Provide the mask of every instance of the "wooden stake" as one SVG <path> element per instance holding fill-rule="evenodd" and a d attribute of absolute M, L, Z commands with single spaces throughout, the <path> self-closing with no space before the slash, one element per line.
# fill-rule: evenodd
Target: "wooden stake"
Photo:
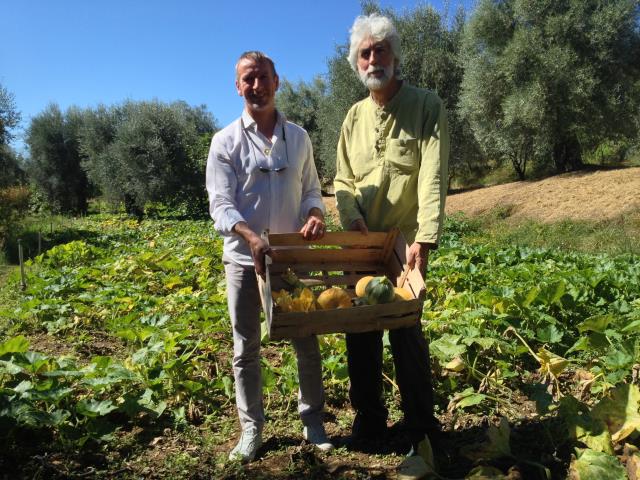
<path fill-rule="evenodd" d="M 21 276 L 21 289 L 24 291 L 26 288 L 26 282 L 24 266 L 23 255 L 23 251 L 21 241 L 21 239 L 18 239 L 18 251 L 20 268 Z"/>

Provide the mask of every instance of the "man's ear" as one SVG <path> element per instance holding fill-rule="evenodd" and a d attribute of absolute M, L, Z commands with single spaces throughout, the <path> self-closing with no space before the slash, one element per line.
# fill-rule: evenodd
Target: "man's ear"
<path fill-rule="evenodd" d="M 242 97 L 243 96 L 238 79 L 236 79 L 235 84 L 237 91 L 238 95 Z"/>

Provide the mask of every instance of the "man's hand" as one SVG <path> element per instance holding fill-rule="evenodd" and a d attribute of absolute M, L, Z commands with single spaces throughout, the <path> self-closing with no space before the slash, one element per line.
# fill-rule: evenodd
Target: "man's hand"
<path fill-rule="evenodd" d="M 321 210 L 315 207 L 310 209 L 307 219 L 300 232 L 305 240 L 317 240 L 323 237 L 326 229 L 326 226 L 324 220 L 324 216 Z"/>
<path fill-rule="evenodd" d="M 407 264 L 410 269 L 417 268 L 424 277 L 426 269 L 428 263 L 428 259 L 429 251 L 433 248 L 432 244 L 418 242 L 414 242 L 409 248 L 407 260 Z"/>
<path fill-rule="evenodd" d="M 349 230 L 352 231 L 360 231 L 363 235 L 367 235 L 368 233 L 368 228 L 362 217 L 351 222 L 349 226 Z"/>
<path fill-rule="evenodd" d="M 269 245 L 265 240 L 258 236 L 254 235 L 249 242 L 251 253 L 253 259 L 256 272 L 259 276 L 260 275 L 264 280 L 266 271 L 266 260 L 265 255 L 271 255 L 272 251 L 271 247 Z"/>
<path fill-rule="evenodd" d="M 238 222 L 233 228 L 235 232 L 243 238 L 249 245 L 255 269 L 257 274 L 264 278 L 266 271 L 265 255 L 271 255 L 272 250 L 267 241 L 262 238 L 249 228 L 248 224 L 245 222 Z"/>

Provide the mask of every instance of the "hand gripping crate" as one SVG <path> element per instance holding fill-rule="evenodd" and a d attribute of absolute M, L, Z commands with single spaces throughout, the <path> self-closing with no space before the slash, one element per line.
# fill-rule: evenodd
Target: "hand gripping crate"
<path fill-rule="evenodd" d="M 409 270 L 406 264 L 408 246 L 401 233 L 396 229 L 389 232 L 369 232 L 368 236 L 357 232 L 329 232 L 320 240 L 311 242 L 304 240 L 299 233 L 275 234 L 265 234 L 273 250 L 273 254 L 264 279 L 257 277 L 270 338 L 274 340 L 320 334 L 344 332 L 353 333 L 410 326 L 418 322 L 421 317 L 425 295 L 424 279 L 417 269 Z M 322 289 L 339 285 L 355 297 L 355 285 L 360 278 L 369 275 L 377 276 L 386 275 L 394 285 L 409 291 L 413 299 L 385 304 L 355 306 L 348 308 L 302 312 L 281 312 L 272 300 L 271 291 L 278 291 L 286 286 L 280 276 L 290 267 L 300 280 L 313 289 L 317 296 Z"/>

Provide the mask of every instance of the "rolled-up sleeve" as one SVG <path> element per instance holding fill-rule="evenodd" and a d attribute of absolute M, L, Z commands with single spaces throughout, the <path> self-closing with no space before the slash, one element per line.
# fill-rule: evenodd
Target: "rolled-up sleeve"
<path fill-rule="evenodd" d="M 347 122 L 350 117 L 349 114 L 342 127 L 338 144 L 336 162 L 336 175 L 334 181 L 334 185 L 337 207 L 343 228 L 349 228 L 352 222 L 363 217 L 358 207 L 355 194 L 355 178 L 351 166 L 348 152 L 349 136 L 349 132 L 347 126 Z"/>
<path fill-rule="evenodd" d="M 324 214 L 325 210 L 323 203 L 320 184 L 313 156 L 313 149 L 309 136 L 305 135 L 304 145 L 302 154 L 304 158 L 303 162 L 302 179 L 302 190 L 300 212 L 300 216 L 303 221 L 307 218 L 309 211 L 313 208 L 319 208 Z"/>
<path fill-rule="evenodd" d="M 427 108 L 431 113 L 424 126 L 420 169 L 418 183 L 418 229 L 415 240 L 419 242 L 438 244 L 442 230 L 446 195 L 448 184 L 448 165 L 450 142 L 446 109 L 442 102 L 438 98 L 438 103 Z"/>
<path fill-rule="evenodd" d="M 238 209 L 235 200 L 235 194 L 237 186 L 237 176 L 234 167 L 221 139 L 214 134 L 209 152 L 206 170 L 206 184 L 209 200 L 209 210 L 214 223 L 214 228 L 222 234 L 228 235 L 233 233 L 233 228 L 237 223 L 245 220 Z"/>

